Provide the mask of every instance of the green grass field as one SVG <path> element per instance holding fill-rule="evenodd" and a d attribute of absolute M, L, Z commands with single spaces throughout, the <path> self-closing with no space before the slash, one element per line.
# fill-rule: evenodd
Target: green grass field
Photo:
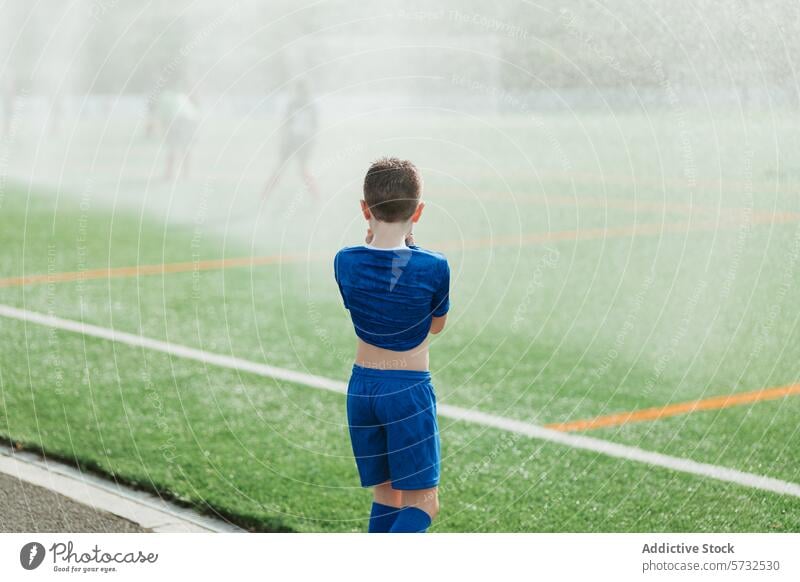
<path fill-rule="evenodd" d="M 796 121 L 777 126 L 771 117 L 736 123 L 701 116 L 690 127 L 691 156 L 666 119 L 585 115 L 580 123 L 552 116 L 541 127 L 518 118 L 456 119 L 443 115 L 373 124 L 366 118 L 333 127 L 322 135 L 316 162 L 326 198 L 316 209 L 304 198 L 295 171 L 290 171 L 273 199 L 259 207 L 257 191 L 273 160 L 270 146 L 249 156 L 229 146 L 222 125 L 204 127 L 191 178 L 177 185 L 158 182 L 160 150 L 127 127 L 84 129 L 62 154 L 57 145 L 20 144 L 10 167 L 36 177 L 35 187 L 9 181 L 0 198 L 0 278 L 235 257 L 297 255 L 301 258 L 265 265 L 29 284 L 0 283 L 0 303 L 344 381 L 352 363 L 354 335 L 333 280 L 331 259 L 340 246 L 358 243 L 364 231 L 357 210 L 360 179 L 369 159 L 387 151 L 417 159 L 426 176 L 426 213 L 416 235 L 419 245 L 445 249 L 454 273 L 449 328 L 432 342 L 432 366 L 439 402 L 545 425 L 800 382 L 800 332 L 796 290 L 800 281 L 800 219 L 773 220 L 771 216 L 799 212 L 794 169 L 775 152 L 793 144 Z M 2 317 L 0 328 L 0 436 L 263 530 L 364 531 L 370 494 L 359 488 L 340 395 Z M 439 531 L 800 531 L 800 499 L 605 456 L 442 418 L 443 472 Z M 593 437 L 800 484 L 800 396 L 586 431 Z M 240 138 L 258 144 L 256 129 Z"/>

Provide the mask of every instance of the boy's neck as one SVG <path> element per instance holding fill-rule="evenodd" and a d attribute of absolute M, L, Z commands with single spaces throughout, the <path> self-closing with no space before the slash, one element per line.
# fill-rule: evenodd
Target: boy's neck
<path fill-rule="evenodd" d="M 405 246 L 406 237 L 412 230 L 412 221 L 392 223 L 372 220 L 370 226 L 373 233 L 373 238 L 369 246 L 377 248 L 395 248 Z"/>

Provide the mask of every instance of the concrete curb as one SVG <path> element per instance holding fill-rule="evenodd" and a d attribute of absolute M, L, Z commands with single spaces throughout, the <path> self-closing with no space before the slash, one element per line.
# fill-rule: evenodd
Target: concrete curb
<path fill-rule="evenodd" d="M 0 449 L 0 472 L 37 486 L 42 487 L 93 508 L 111 513 L 124 518 L 154 532 L 167 532 L 178 533 L 199 532 L 240 533 L 244 530 L 223 520 L 201 514 L 193 510 L 179 506 L 155 495 L 133 489 L 106 479 L 87 473 L 61 462 L 45 459 L 30 452 L 18 451 L 3 445 Z"/>

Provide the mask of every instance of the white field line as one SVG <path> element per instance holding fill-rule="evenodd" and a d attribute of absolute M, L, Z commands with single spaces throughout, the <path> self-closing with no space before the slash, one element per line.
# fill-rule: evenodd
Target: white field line
<path fill-rule="evenodd" d="M 531 423 L 450 405 L 440 405 L 437 410 L 443 417 L 507 431 L 581 450 L 585 450 L 612 457 L 723 481 L 775 493 L 800 497 L 800 485 L 768 477 L 649 451 L 596 438 L 548 429 Z M 0 316 L 108 340 L 135 347 L 145 348 L 187 359 L 315 388 L 346 394 L 347 384 L 344 382 L 258 363 L 235 357 L 212 353 L 185 346 L 34 312 L 0 304 Z"/>

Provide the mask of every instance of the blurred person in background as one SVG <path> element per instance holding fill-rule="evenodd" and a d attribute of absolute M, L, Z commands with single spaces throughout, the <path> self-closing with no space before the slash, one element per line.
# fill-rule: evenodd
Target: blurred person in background
<path fill-rule="evenodd" d="M 189 91 L 185 82 L 181 79 L 171 88 L 162 92 L 158 100 L 160 126 L 164 128 L 167 151 L 164 179 L 168 182 L 174 178 L 188 178 L 190 174 L 191 151 L 199 122 L 199 109 L 195 98 Z"/>
<path fill-rule="evenodd" d="M 306 78 L 300 78 L 293 84 L 291 94 L 285 110 L 281 127 L 281 144 L 276 168 L 263 191 L 263 199 L 268 198 L 271 194 L 279 181 L 283 172 L 291 158 L 296 159 L 303 180 L 312 197 L 316 200 L 319 196 L 319 190 L 315 179 L 309 168 L 309 160 L 318 128 L 318 116 L 317 107 L 312 95 L 310 83 Z"/>
<path fill-rule="evenodd" d="M 160 125 L 159 112 L 159 108 L 162 97 L 162 91 L 160 87 L 147 97 L 145 108 L 145 136 L 148 140 L 153 137 L 157 131 L 160 133 L 162 129 Z"/>

